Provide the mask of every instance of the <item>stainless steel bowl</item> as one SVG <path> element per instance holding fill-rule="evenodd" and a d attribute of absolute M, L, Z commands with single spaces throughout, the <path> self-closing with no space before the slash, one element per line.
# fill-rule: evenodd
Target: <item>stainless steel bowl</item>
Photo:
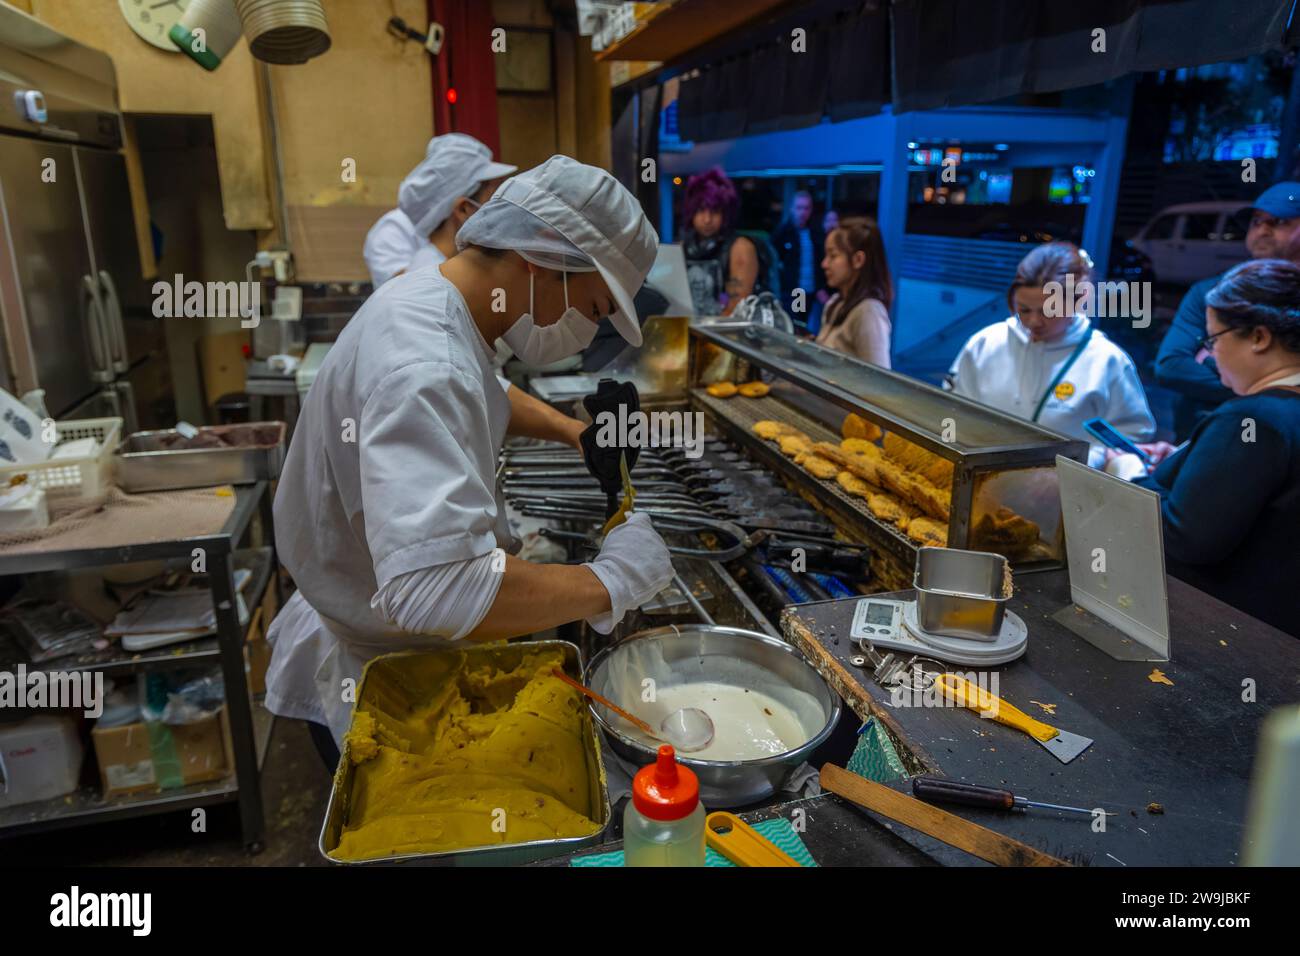
<path fill-rule="evenodd" d="M 697 624 L 682 626 L 669 626 L 640 631 L 604 648 L 590 660 L 585 672 L 586 685 L 602 692 L 606 685 L 606 670 L 612 658 L 635 641 L 659 641 L 666 663 L 697 658 L 707 671 L 709 659 L 724 660 L 744 659 L 772 673 L 774 682 L 783 682 L 814 697 L 821 704 L 825 718 L 822 728 L 802 746 L 782 754 L 753 760 L 731 761 L 698 760 L 679 754 L 679 760 L 697 774 L 701 787 L 701 800 L 709 810 L 748 805 L 770 797 L 791 770 L 804 762 L 831 734 L 840 716 L 841 700 L 798 650 L 777 638 L 756 632 L 722 626 Z M 600 705 L 591 704 L 591 711 L 617 755 L 640 766 L 654 761 L 655 750 L 621 732 L 607 719 Z"/>

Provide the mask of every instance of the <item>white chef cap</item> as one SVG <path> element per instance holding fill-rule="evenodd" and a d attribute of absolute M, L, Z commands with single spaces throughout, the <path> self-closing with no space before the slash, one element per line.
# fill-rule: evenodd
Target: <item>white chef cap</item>
<path fill-rule="evenodd" d="M 455 201 L 460 197 L 471 195 L 478 184 L 514 173 L 518 167 L 493 161 L 489 147 L 470 136 L 458 132 L 432 138 L 426 149 L 425 157 L 403 181 L 399 189 L 399 207 L 412 222 L 418 235 L 426 237 L 447 218 Z"/>
<path fill-rule="evenodd" d="M 658 247 L 657 237 L 635 197 L 607 171 L 558 155 L 502 184 L 492 198 L 463 224 L 455 239 L 459 249 L 471 245 L 515 251 L 529 261 L 545 268 L 568 271 L 598 271 L 608 286 L 618 307 L 610 319 L 626 341 L 638 347 L 643 342 L 633 300 L 653 265 Z"/>

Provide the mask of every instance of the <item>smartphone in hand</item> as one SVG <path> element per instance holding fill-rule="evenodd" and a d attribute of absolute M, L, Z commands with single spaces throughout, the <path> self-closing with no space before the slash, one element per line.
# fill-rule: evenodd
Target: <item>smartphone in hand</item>
<path fill-rule="evenodd" d="M 1097 417 L 1086 420 L 1083 424 L 1084 429 L 1105 446 L 1119 451 L 1136 455 L 1149 469 L 1153 464 L 1149 456 L 1136 444 L 1122 434 L 1103 418 Z"/>

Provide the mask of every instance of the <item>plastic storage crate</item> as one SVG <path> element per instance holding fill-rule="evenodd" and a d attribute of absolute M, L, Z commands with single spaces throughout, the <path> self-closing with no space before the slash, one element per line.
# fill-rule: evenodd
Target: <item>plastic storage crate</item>
<path fill-rule="evenodd" d="M 56 447 L 66 442 L 86 438 L 94 438 L 100 443 L 95 455 L 80 458 L 52 459 L 41 463 L 0 466 L 0 484 L 7 484 L 12 477 L 23 473 L 35 487 L 45 490 L 47 501 L 66 501 L 74 499 L 94 499 L 106 493 L 112 481 L 112 457 L 121 440 L 123 419 L 119 417 L 72 420 L 55 423 L 57 440 Z"/>

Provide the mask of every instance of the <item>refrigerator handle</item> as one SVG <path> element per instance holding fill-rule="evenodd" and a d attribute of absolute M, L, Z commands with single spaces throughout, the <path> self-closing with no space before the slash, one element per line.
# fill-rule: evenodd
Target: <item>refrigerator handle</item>
<path fill-rule="evenodd" d="M 87 334 L 91 357 L 92 369 L 92 380 L 100 383 L 111 382 L 114 377 L 107 348 L 101 303 L 98 288 L 91 276 L 85 275 L 82 280 L 86 308 Z"/>
<path fill-rule="evenodd" d="M 130 370 L 125 331 L 119 299 L 111 274 L 104 270 L 99 270 L 100 286 L 107 304 L 104 316 L 105 332 L 108 340 L 113 372 L 120 375 Z"/>
<path fill-rule="evenodd" d="M 114 387 L 119 399 L 119 413 L 124 421 L 123 439 L 139 430 L 137 412 L 132 385 L 127 379 L 121 379 L 115 383 Z"/>

